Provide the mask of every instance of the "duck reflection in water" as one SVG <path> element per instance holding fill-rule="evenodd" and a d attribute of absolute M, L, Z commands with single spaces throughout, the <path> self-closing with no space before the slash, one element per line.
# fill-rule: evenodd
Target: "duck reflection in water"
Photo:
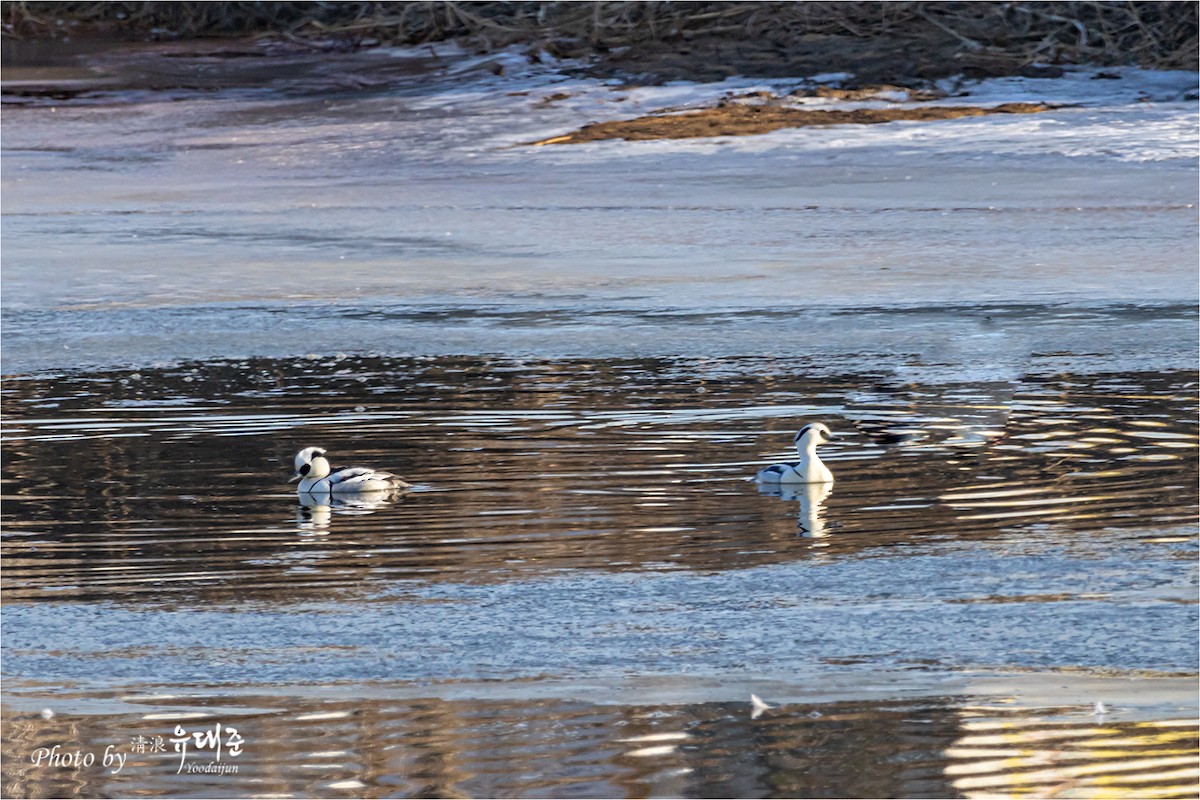
<path fill-rule="evenodd" d="M 334 511 L 342 515 L 368 515 L 389 504 L 399 495 L 396 491 L 382 490 L 373 492 L 362 492 L 351 495 L 342 495 L 325 492 L 306 492 L 297 494 L 296 522 L 299 529 L 303 532 L 323 531 L 330 526 Z"/>
<path fill-rule="evenodd" d="M 798 501 L 797 523 L 800 534 L 807 537 L 822 538 L 829 535 L 828 525 L 824 517 L 823 503 L 833 490 L 833 483 L 808 483 L 787 485 L 759 485 L 760 493 L 779 497 L 788 501 Z"/>

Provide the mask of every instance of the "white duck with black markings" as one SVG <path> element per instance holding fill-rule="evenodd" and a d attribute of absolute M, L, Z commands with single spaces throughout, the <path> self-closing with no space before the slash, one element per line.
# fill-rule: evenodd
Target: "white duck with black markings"
<path fill-rule="evenodd" d="M 757 473 L 756 480 L 762 483 L 796 484 L 819 483 L 832 483 L 834 478 L 831 472 L 819 458 L 816 451 L 817 446 L 837 439 L 823 423 L 814 423 L 805 426 L 795 435 L 794 439 L 800 459 L 798 462 L 783 463 L 764 468 Z"/>
<path fill-rule="evenodd" d="M 298 483 L 298 494 L 359 494 L 397 490 L 409 488 L 409 484 L 393 474 L 364 467 L 350 467 L 333 470 L 325 457 L 327 450 L 317 447 L 309 447 L 300 451 L 295 458 L 295 472 L 290 480 Z"/>

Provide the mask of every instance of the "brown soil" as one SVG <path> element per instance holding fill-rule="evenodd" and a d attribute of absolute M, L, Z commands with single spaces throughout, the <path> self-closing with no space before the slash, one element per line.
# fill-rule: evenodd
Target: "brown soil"
<path fill-rule="evenodd" d="M 1054 106 L 1032 103 L 1010 103 L 988 108 L 965 106 L 840 110 L 808 110 L 774 106 L 733 104 L 679 114 L 655 114 L 629 120 L 595 123 L 568 134 L 530 143 L 535 146 L 579 143 L 613 139 L 642 140 L 754 135 L 785 128 L 850 124 L 877 124 L 898 121 L 928 121 L 997 114 L 1028 114 L 1049 110 Z"/>

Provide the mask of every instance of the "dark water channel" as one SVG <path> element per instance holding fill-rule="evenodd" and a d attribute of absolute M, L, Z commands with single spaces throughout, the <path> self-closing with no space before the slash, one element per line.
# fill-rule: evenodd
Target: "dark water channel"
<path fill-rule="evenodd" d="M 195 363 L 163 368 L 9 379 L 5 386 L 4 547 L 5 795 L 732 796 L 953 796 L 1051 790 L 1090 796 L 1100 784 L 1170 796 L 1195 782 L 1194 681 L 1196 669 L 1196 373 L 1030 374 L 1019 380 L 924 384 L 869 373 L 814 377 L 794 362 L 767 358 L 576 360 L 332 357 Z M 395 501 L 305 507 L 285 483 L 294 451 L 315 443 L 336 459 L 391 469 L 417 485 Z M 786 455 L 795 428 L 819 418 L 845 437 L 824 454 L 838 479 L 828 497 L 761 493 L 747 478 L 759 464 Z M 237 774 L 182 773 L 170 737 L 214 725 L 235 726 L 245 740 Z M 132 759 L 120 770 L 33 766 L 30 753 L 56 744 L 100 757 L 113 744 Z M 777 706 L 752 719 L 750 692 Z"/>

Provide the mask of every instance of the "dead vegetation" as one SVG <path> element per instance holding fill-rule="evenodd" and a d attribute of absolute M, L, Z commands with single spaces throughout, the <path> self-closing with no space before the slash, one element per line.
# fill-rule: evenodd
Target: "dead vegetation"
<path fill-rule="evenodd" d="M 930 121 L 999 114 L 1026 114 L 1047 111 L 1051 106 L 1032 103 L 1010 103 L 993 107 L 947 106 L 864 108 L 849 110 L 813 110 L 761 105 L 727 105 L 680 114 L 654 114 L 630 120 L 619 120 L 590 124 L 572 133 L 531 143 L 535 146 L 558 144 L 572 144 L 615 139 L 632 140 L 647 140 L 754 135 L 786 128 L 853 124 L 877 124 L 900 121 Z"/>
<path fill-rule="evenodd" d="M 1186 2 L 430 2 L 5 2 L 1 4 L 5 36 L 32 37 L 94 34 L 165 38 L 266 35 L 351 46 L 391 43 L 414 44 L 460 38 L 483 51 L 520 42 L 558 57 L 582 57 L 655 42 L 682 42 L 711 37 L 787 48 L 808 37 L 822 36 L 849 39 L 891 38 L 911 43 L 951 41 L 958 52 L 1022 63 L 1133 63 L 1152 68 L 1197 68 L 1197 3 Z"/>

